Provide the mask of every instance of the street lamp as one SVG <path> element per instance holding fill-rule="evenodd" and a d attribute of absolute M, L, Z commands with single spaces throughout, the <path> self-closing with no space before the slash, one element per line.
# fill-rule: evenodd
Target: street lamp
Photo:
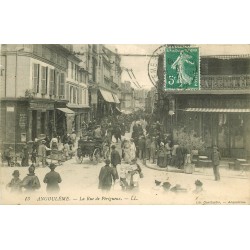
<path fill-rule="evenodd" d="M 173 115 L 175 114 L 173 110 L 169 110 L 170 120 L 170 131 L 172 134 L 173 130 Z"/>

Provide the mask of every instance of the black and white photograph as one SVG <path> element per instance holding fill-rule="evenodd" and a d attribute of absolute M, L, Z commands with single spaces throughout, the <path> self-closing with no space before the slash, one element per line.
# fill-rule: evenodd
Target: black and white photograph
<path fill-rule="evenodd" d="M 0 204 L 47 205 L 162 205 L 245 205 L 250 203 L 249 182 L 250 158 L 250 45 L 244 44 L 1 44 L 0 87 L 1 102 L 0 125 L 0 200 Z"/>

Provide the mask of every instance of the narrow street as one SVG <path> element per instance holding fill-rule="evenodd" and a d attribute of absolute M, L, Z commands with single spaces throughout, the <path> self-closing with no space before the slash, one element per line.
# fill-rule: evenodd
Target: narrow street
<path fill-rule="evenodd" d="M 43 168 L 39 166 L 35 171 L 41 183 L 41 188 L 31 195 L 23 194 L 18 197 L 12 195 L 5 187 L 10 180 L 12 173 L 17 167 L 0 167 L 0 175 L 6 177 L 2 181 L 0 186 L 2 203 L 25 204 L 25 197 L 30 196 L 29 203 L 36 204 L 108 204 L 112 199 L 112 204 L 230 204 L 244 204 L 249 202 L 250 187 L 249 180 L 249 172 L 242 173 L 239 171 L 232 171 L 221 168 L 221 181 L 215 183 L 212 169 L 207 169 L 203 172 L 198 169 L 192 174 L 178 173 L 173 172 L 161 171 L 149 168 L 138 161 L 145 177 L 140 180 L 138 192 L 129 191 L 125 192 L 121 190 L 119 183 L 115 184 L 109 193 L 102 193 L 98 188 L 98 176 L 101 168 L 104 164 L 103 160 L 96 165 L 86 157 L 81 164 L 77 163 L 74 157 L 56 168 L 56 171 L 62 176 L 62 182 L 60 185 L 60 194 L 51 196 L 46 194 L 46 186 L 43 182 L 44 175 L 50 171 L 48 167 Z M 169 181 L 172 187 L 178 184 L 187 191 L 182 193 L 167 192 L 155 187 L 155 179 L 162 182 Z M 198 179 L 203 182 L 204 192 L 197 195 L 192 193 L 195 188 L 194 182 Z M 19 167 L 20 175 L 21 179 L 25 177 L 28 171 L 28 167 Z M 117 147 L 118 151 L 121 153 L 120 141 L 119 143 L 114 143 Z M 68 201 L 62 201 L 60 197 L 67 197 Z M 128 139 L 131 133 L 125 135 Z"/>

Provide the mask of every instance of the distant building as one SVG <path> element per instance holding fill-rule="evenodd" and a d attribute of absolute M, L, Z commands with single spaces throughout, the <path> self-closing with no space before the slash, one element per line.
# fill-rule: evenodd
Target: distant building
<path fill-rule="evenodd" d="M 125 81 L 125 82 L 121 84 L 121 110 L 128 113 L 132 113 L 133 112 L 135 107 L 134 90 L 131 86 L 131 83 L 129 81 Z"/>

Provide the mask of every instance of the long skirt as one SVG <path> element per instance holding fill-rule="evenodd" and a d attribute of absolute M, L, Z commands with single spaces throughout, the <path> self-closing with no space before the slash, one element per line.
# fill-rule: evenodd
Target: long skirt
<path fill-rule="evenodd" d="M 130 149 L 124 149 L 124 161 L 128 163 L 131 161 Z"/>
<path fill-rule="evenodd" d="M 165 167 L 165 163 L 164 158 L 166 157 L 162 156 L 158 156 L 157 162 L 157 166 L 161 167 L 161 168 Z"/>

